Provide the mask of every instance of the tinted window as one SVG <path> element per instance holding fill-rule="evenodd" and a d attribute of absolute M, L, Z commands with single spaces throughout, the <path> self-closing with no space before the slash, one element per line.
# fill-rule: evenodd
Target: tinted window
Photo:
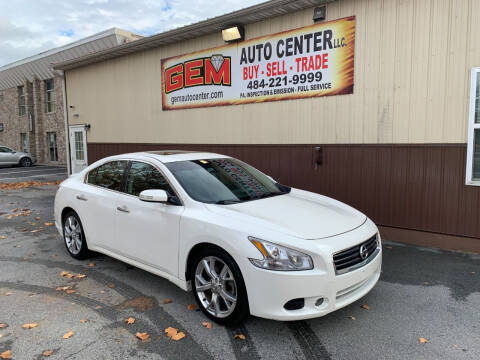
<path fill-rule="evenodd" d="M 127 161 L 113 161 L 100 166 L 90 172 L 88 176 L 88 183 L 99 186 L 109 189 L 117 191 L 122 191 L 122 183 L 126 165 Z"/>
<path fill-rule="evenodd" d="M 9 148 L 5 147 L 0 147 L 0 152 L 8 153 L 12 152 Z"/>
<path fill-rule="evenodd" d="M 144 190 L 159 189 L 167 191 L 170 195 L 174 195 L 174 193 L 166 180 L 160 172 L 151 165 L 146 163 L 132 161 L 127 175 L 126 186 L 126 193 L 137 196 Z"/>
<path fill-rule="evenodd" d="M 276 183 L 262 173 L 251 166 L 235 159 L 223 158 L 219 159 L 212 159 L 174 162 L 165 164 L 180 183 L 187 193 L 195 200 L 207 203 L 211 203 L 226 204 L 253 200 L 280 195 L 290 192 L 290 188 Z"/>

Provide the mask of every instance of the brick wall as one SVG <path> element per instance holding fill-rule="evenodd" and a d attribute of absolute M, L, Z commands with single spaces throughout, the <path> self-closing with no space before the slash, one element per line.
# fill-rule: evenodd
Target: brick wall
<path fill-rule="evenodd" d="M 44 80 L 35 79 L 33 82 L 25 82 L 24 87 L 27 110 L 26 115 L 19 117 L 18 102 L 18 91 L 17 87 L 1 90 L 0 103 L 0 123 L 4 123 L 4 131 L 0 133 L 0 144 L 5 145 L 19 151 L 21 150 L 21 133 L 26 133 L 29 141 L 29 151 L 36 156 L 39 163 L 48 164 L 55 164 L 62 165 L 66 164 L 66 153 L 63 104 L 62 80 L 59 76 L 54 79 L 54 84 L 56 103 L 55 101 L 54 111 L 47 113 L 46 102 L 46 85 Z M 48 132 L 56 132 L 57 144 L 58 162 L 50 162 L 47 135 Z M 31 114 L 34 124 L 32 131 L 30 131 L 29 120 L 29 114 Z"/>

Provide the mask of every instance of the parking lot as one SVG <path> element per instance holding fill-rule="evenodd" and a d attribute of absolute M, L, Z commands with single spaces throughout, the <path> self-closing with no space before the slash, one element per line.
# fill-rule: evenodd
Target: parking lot
<path fill-rule="evenodd" d="M 53 181 L 65 179 L 67 171 L 65 167 L 57 166 L 35 165 L 31 167 L 20 167 L 4 166 L 0 167 L 0 183 L 16 182 L 21 181 Z"/>
<path fill-rule="evenodd" d="M 0 325 L 0 353 L 11 349 L 12 359 L 43 359 L 45 350 L 54 359 L 354 359 L 480 359 L 480 256 L 413 247 L 389 242 L 384 243 L 384 264 L 382 276 L 377 286 L 363 299 L 323 318 L 289 323 L 252 318 L 238 328 L 226 328 L 214 324 L 210 330 L 201 324 L 207 320 L 199 310 L 188 310 L 194 302 L 192 294 L 184 292 L 168 281 L 102 255 L 83 261 L 76 261 L 69 256 L 52 222 L 55 186 L 43 186 L 12 190 L 0 190 Z M 185 333 L 186 337 L 178 341 L 171 340 L 164 333 L 169 326 Z M 48 178 L 39 166 L 29 169 L 0 169 L 0 176 L 13 175 L 4 173 L 21 171 L 28 175 L 35 170 Z M 148 333 L 149 339 L 143 342 L 136 337 L 136 333 Z M 125 323 L 129 317 L 136 319 L 132 324 Z M 29 329 L 22 328 L 26 324 L 36 324 Z"/>

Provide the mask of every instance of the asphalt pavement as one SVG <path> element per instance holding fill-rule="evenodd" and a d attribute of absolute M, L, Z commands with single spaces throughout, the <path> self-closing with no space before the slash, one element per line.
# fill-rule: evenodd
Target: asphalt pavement
<path fill-rule="evenodd" d="M 67 177 L 67 172 L 66 168 L 61 166 L 39 165 L 35 165 L 31 167 L 7 166 L 0 166 L 0 183 L 20 182 L 25 181 L 52 181 L 61 180 Z"/>
<path fill-rule="evenodd" d="M 194 301 L 192 294 L 184 292 L 168 281 L 103 255 L 97 255 L 86 261 L 77 261 L 69 256 L 60 237 L 51 225 L 55 187 L 49 186 L 0 192 L 0 248 L 0 324 L 6 324 L 0 331 L 0 353 L 11 349 L 12 359 L 44 359 L 43 351 L 52 351 L 50 359 L 334 359 L 480 359 L 480 255 L 426 249 L 389 242 L 384 243 L 384 263 L 382 276 L 376 287 L 364 298 L 338 311 L 318 319 L 294 322 L 278 322 L 252 317 L 238 328 L 227 328 L 214 324 L 210 330 L 201 324 L 208 320 L 201 312 L 187 309 Z M 165 330 L 171 326 L 185 333 L 185 338 L 176 342 L 165 336 Z M 136 337 L 137 332 L 148 333 L 150 339 L 143 342 Z M 22 325 L 36 322 L 36 328 L 24 329 Z M 131 316 L 136 321 L 129 325 L 124 321 Z M 67 340 L 62 337 L 70 331 L 74 333 Z M 61 276 L 63 271 L 76 277 Z M 240 333 L 245 339 L 235 338 Z M 419 343 L 422 337 L 428 342 Z M 78 278 L 79 273 L 87 276 Z"/>

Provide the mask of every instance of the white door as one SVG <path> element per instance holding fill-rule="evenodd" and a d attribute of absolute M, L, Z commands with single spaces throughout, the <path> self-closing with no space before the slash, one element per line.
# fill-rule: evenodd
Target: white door
<path fill-rule="evenodd" d="M 173 194 L 171 187 L 160 172 L 152 165 L 138 161 L 132 161 L 128 169 L 125 184 L 125 194 L 117 197 L 115 220 L 115 235 L 114 240 L 119 254 L 127 257 L 168 274 L 178 277 L 178 243 L 180 218 L 184 207 L 173 204 L 151 203 L 142 201 L 137 197 L 141 191 L 149 189 L 163 189 Z"/>
<path fill-rule="evenodd" d="M 70 126 L 70 148 L 72 173 L 76 173 L 88 166 L 87 158 L 87 154 L 86 131 L 85 126 L 82 125 L 78 126 Z"/>

